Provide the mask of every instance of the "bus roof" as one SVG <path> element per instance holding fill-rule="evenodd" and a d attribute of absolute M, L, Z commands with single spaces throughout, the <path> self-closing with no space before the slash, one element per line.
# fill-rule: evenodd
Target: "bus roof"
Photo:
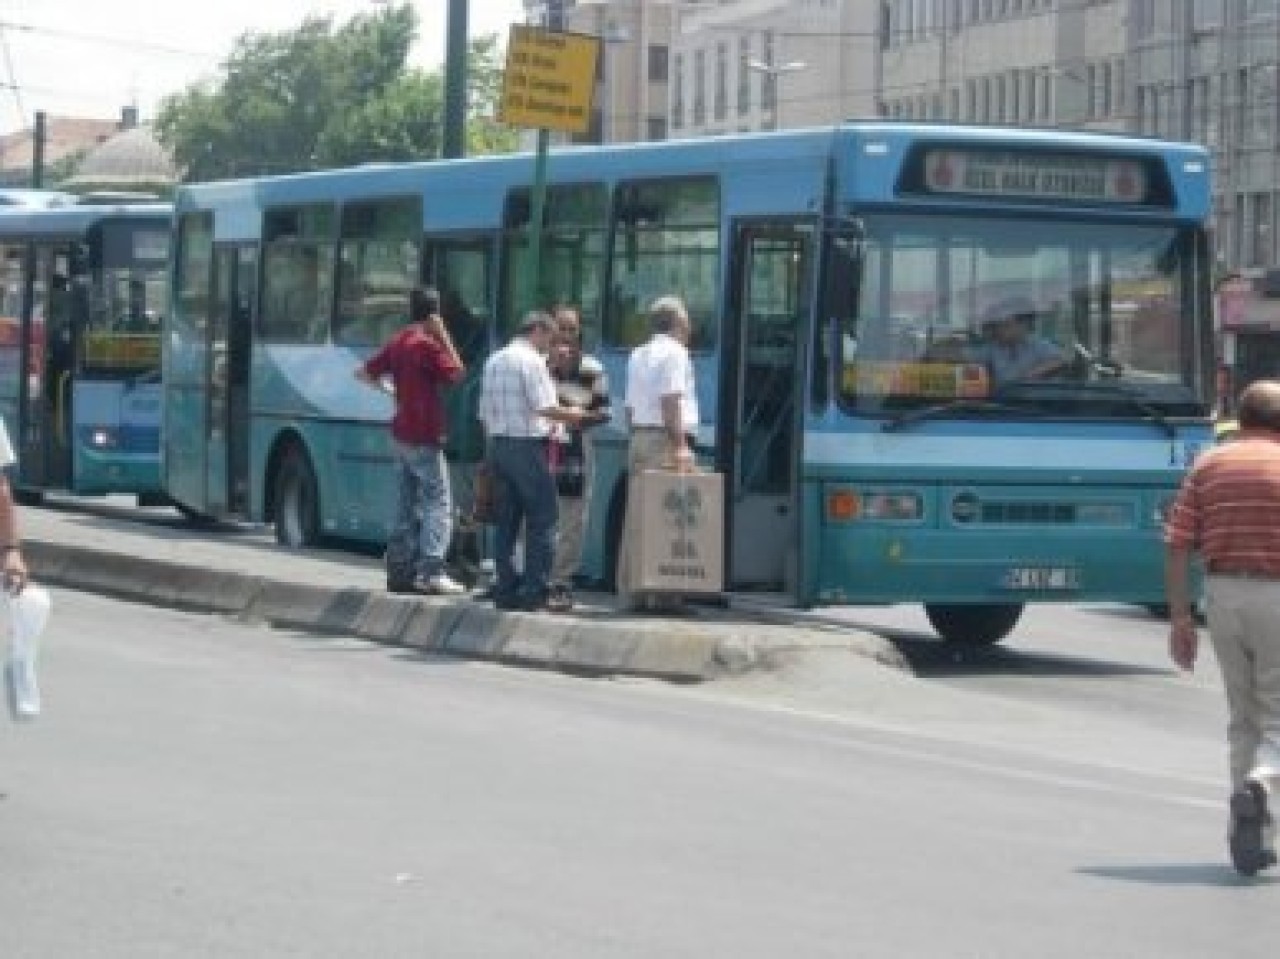
<path fill-rule="evenodd" d="M 0 208 L 17 207 L 45 207 L 74 204 L 77 200 L 74 195 L 57 191 L 29 188 L 5 188 L 0 190 Z"/>
<path fill-rule="evenodd" d="M 853 164 L 868 153 L 867 144 L 884 143 L 886 156 L 899 158 L 916 145 L 927 142 L 967 144 L 975 147 L 1141 157 L 1161 160 L 1175 180 L 1175 208 L 1156 212 L 1197 219 L 1207 202 L 1207 176 L 1182 182 L 1179 175 L 1193 167 L 1208 171 L 1208 152 L 1199 145 L 1112 133 L 884 120 L 849 121 L 832 126 L 627 144 L 556 146 L 548 162 L 552 182 L 580 182 L 718 173 L 734 167 L 753 170 L 760 193 L 807 190 L 810 197 L 822 192 L 833 161 L 844 175 L 844 194 L 875 201 L 892 199 L 893 177 L 886 176 L 879 182 L 854 172 Z M 435 205 L 468 209 L 466 217 L 444 215 L 439 227 L 462 226 L 464 219 L 477 223 L 493 223 L 508 189 L 529 186 L 533 179 L 533 154 L 525 153 L 446 160 L 383 163 L 180 186 L 174 200 L 179 210 L 220 207 L 247 220 L 230 228 L 230 235 L 256 235 L 252 212 L 266 207 L 334 201 L 349 197 L 394 197 L 433 192 Z"/>
<path fill-rule="evenodd" d="M 0 237 L 35 237 L 80 235 L 104 220 L 135 219 L 148 219 L 168 223 L 172 217 L 172 205 L 167 203 L 136 203 L 103 205 L 75 205 L 44 207 L 0 207 Z"/>

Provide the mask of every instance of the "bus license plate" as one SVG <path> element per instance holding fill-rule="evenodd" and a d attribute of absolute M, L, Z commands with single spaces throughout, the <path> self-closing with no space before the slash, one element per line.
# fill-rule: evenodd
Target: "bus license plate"
<path fill-rule="evenodd" d="M 1078 570 L 1068 567 L 1059 567 L 1019 566 L 1011 568 L 1005 573 L 1003 586 L 1007 589 L 1029 591 L 1056 591 L 1077 589 L 1079 584 Z"/>

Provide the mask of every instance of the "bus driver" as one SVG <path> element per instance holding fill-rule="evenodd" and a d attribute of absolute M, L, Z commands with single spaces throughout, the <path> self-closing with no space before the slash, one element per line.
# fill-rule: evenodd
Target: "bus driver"
<path fill-rule="evenodd" d="M 1063 371 L 1070 361 L 1067 351 L 1052 341 L 1031 332 L 1036 313 L 1032 302 L 1019 298 L 998 303 L 982 322 L 983 340 L 970 348 L 969 361 L 985 365 L 995 388 L 1020 380 L 1044 378 Z"/>

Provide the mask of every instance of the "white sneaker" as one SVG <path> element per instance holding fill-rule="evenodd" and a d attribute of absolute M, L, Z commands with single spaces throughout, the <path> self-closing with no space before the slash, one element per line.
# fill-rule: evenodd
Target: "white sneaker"
<path fill-rule="evenodd" d="M 466 591 L 464 586 L 454 580 L 446 574 L 442 572 L 429 577 L 418 576 L 414 582 L 414 591 L 435 595 L 459 595 Z"/>

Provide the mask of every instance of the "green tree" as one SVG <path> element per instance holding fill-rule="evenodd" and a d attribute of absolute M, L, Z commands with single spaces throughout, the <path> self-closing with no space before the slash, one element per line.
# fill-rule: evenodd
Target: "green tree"
<path fill-rule="evenodd" d="M 401 3 L 356 16 L 338 28 L 330 18 L 308 17 L 297 30 L 277 33 L 247 33 L 238 40 L 215 82 L 193 86 L 163 101 L 156 124 L 157 134 L 189 181 L 319 169 L 376 161 L 402 161 L 435 158 L 440 152 L 443 105 L 442 73 L 405 66 L 419 22 L 411 3 Z M 492 114 L 498 98 L 501 70 L 496 37 L 473 40 L 469 62 L 470 146 L 476 152 L 499 152 L 514 149 L 516 134 L 484 118 Z"/>

